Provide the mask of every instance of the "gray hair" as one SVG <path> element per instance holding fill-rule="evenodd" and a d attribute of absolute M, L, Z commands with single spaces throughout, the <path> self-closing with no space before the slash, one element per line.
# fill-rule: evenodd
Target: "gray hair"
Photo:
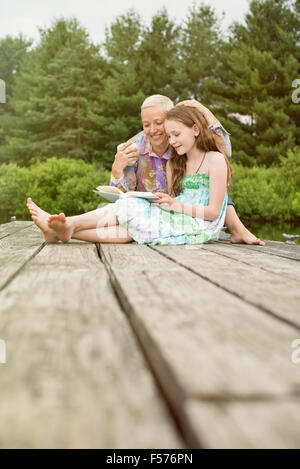
<path fill-rule="evenodd" d="M 157 94 L 146 98 L 142 104 L 141 109 L 142 110 L 149 107 L 156 107 L 160 109 L 164 112 L 166 113 L 167 112 L 174 107 L 174 105 L 171 99 L 166 96 Z"/>

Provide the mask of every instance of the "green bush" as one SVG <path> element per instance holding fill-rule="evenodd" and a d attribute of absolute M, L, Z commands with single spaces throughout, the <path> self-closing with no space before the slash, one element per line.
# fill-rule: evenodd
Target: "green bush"
<path fill-rule="evenodd" d="M 15 215 L 19 218 L 25 218 L 30 219 L 26 205 L 26 200 L 29 196 L 39 205 L 45 210 L 52 213 L 57 213 L 63 211 L 68 215 L 72 215 L 95 209 L 99 203 L 105 201 L 92 191 L 99 184 L 105 185 L 109 183 L 110 172 L 104 170 L 100 167 L 85 163 L 81 160 L 75 160 L 68 158 L 58 158 L 54 157 L 49 159 L 45 162 L 39 163 L 29 168 L 21 168 L 14 164 L 4 164 L 0 165 L 0 217 L 1 221 L 8 221 L 11 215 Z"/>
<path fill-rule="evenodd" d="M 99 166 L 88 164 L 80 160 L 75 160 L 68 158 L 57 158 L 53 157 L 44 162 L 39 163 L 29 168 L 19 167 L 15 164 L 0 164 L 0 222 L 9 221 L 11 215 L 15 215 L 20 219 L 30 219 L 26 205 L 26 198 L 29 196 L 46 211 L 56 213 L 63 211 L 68 215 L 79 214 L 97 208 L 100 202 L 106 202 L 92 191 L 99 184 L 105 185 L 109 183 L 110 172 Z M 281 157 L 281 166 L 268 168 L 262 167 L 244 167 L 233 163 L 234 174 L 232 198 L 235 204 L 238 215 L 242 218 L 273 220 L 295 220 L 300 218 L 300 148 L 295 148 L 287 152 L 287 157 Z"/>
<path fill-rule="evenodd" d="M 289 150 L 286 157 L 280 157 L 281 166 L 268 168 L 262 167 L 243 167 L 239 165 L 233 164 L 233 190 L 231 196 L 235 204 L 238 215 L 245 218 L 263 218 L 267 220 L 294 220 L 299 219 L 300 215 L 300 148 L 296 146 L 293 150 Z"/>
<path fill-rule="evenodd" d="M 30 184 L 30 175 L 28 169 L 19 167 L 15 164 L 2 164 L 0 167 L 0 222 L 9 222 L 10 216 L 15 215 L 18 217 L 24 217 L 27 211 L 26 202 L 26 198 Z"/>

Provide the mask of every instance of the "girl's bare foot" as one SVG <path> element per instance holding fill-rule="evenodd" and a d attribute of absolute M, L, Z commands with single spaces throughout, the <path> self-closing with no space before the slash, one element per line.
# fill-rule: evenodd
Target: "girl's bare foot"
<path fill-rule="evenodd" d="M 74 230 L 74 224 L 70 221 L 67 220 L 64 213 L 61 213 L 57 215 L 50 215 L 49 219 L 48 220 L 48 224 L 49 228 L 53 229 L 60 240 L 64 242 L 68 242 L 71 238 Z"/>
<path fill-rule="evenodd" d="M 39 207 L 33 202 L 31 198 L 27 198 L 27 206 L 33 220 L 36 225 L 40 228 L 43 233 L 45 241 L 48 243 L 53 243 L 58 242 L 58 238 L 55 232 L 48 225 L 48 221 L 50 214 L 46 212 Z"/>

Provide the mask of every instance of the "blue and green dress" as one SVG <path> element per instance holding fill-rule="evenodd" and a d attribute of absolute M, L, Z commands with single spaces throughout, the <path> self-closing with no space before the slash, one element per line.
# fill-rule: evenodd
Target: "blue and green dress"
<path fill-rule="evenodd" d="M 218 239 L 221 230 L 224 224 L 228 198 L 227 190 L 226 191 L 221 210 L 217 219 L 212 221 L 190 216 L 186 214 L 173 211 L 167 211 L 162 209 L 157 205 L 151 203 L 144 199 L 132 197 L 128 198 L 122 198 L 110 205 L 112 207 L 120 225 L 124 227 L 138 244 L 165 245 L 202 244 Z M 175 199 L 188 204 L 208 206 L 209 200 L 209 176 L 204 173 L 188 174 L 184 176 L 182 183 L 182 192 Z"/>

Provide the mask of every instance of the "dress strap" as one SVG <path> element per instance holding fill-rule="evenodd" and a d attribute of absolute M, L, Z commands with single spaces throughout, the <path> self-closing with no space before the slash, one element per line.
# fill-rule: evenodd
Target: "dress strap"
<path fill-rule="evenodd" d="M 209 161 L 212 154 L 210 153 L 207 158 L 205 162 L 204 163 L 203 168 L 201 174 L 205 174 L 206 172 L 207 165 Z"/>

